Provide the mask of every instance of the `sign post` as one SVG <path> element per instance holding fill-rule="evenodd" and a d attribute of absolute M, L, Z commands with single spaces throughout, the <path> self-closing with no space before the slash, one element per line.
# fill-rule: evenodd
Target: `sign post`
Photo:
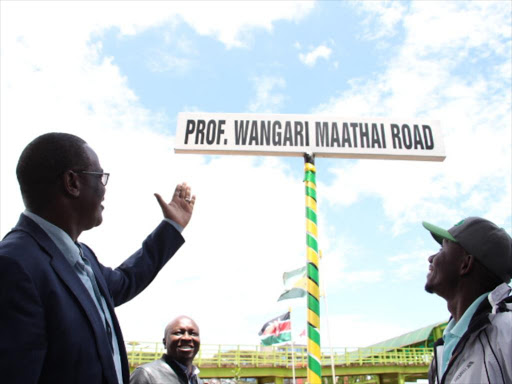
<path fill-rule="evenodd" d="M 304 156 L 305 168 L 307 268 L 307 299 L 308 359 L 307 380 L 309 384 L 321 384 L 321 366 L 319 264 L 317 225 L 316 170 L 314 162 L 315 157 L 433 161 L 443 161 L 446 155 L 439 122 L 421 119 L 353 118 L 330 116 L 265 114 L 201 113 L 179 113 L 175 147 L 175 153 L 289 156 Z"/>
<path fill-rule="evenodd" d="M 305 180 L 306 202 L 306 216 L 307 270 L 307 312 L 308 358 L 307 381 L 311 384 L 321 384 L 320 313 L 319 268 L 317 219 L 316 182 L 316 169 L 314 163 L 314 155 L 310 154 L 305 154 Z"/>

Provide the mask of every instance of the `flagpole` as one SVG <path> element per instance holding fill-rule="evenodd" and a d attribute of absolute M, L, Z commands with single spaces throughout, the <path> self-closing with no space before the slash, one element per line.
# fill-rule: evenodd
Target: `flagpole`
<path fill-rule="evenodd" d="M 290 329 L 291 341 L 292 361 L 292 383 L 295 384 L 296 384 L 295 365 L 294 351 L 293 332 L 291 317 L 290 315 Z M 292 309 L 290 306 L 289 309 L 290 314 L 291 316 Z"/>
<path fill-rule="evenodd" d="M 332 380 L 332 384 L 336 384 L 335 366 L 334 359 L 334 355 L 332 346 L 332 342 L 330 334 L 329 316 L 328 309 L 326 293 L 325 286 L 325 282 L 323 285 L 323 295 L 325 307 L 326 317 L 327 333 L 331 355 L 331 362 Z"/>
<path fill-rule="evenodd" d="M 320 316 L 319 287 L 317 225 L 316 204 L 316 169 L 314 163 L 314 154 L 304 153 L 305 169 L 306 214 L 306 232 L 307 254 L 307 287 L 308 295 L 307 304 L 308 354 L 308 359 L 307 380 L 309 384 L 321 384 L 321 358 L 320 335 Z"/>

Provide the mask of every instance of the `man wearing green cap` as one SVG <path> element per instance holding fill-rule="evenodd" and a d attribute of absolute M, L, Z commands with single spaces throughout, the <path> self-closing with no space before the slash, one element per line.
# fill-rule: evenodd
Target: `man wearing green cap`
<path fill-rule="evenodd" d="M 442 337 L 434 345 L 434 356 L 429 372 L 429 383 L 505 383 L 512 383 L 512 298 L 509 284 L 512 276 L 512 240 L 505 230 L 485 219 L 477 217 L 468 217 L 447 230 L 425 222 L 422 224 L 443 247 L 428 259 L 430 264 L 425 287 L 427 292 L 437 294 L 446 300 L 451 317 Z"/>

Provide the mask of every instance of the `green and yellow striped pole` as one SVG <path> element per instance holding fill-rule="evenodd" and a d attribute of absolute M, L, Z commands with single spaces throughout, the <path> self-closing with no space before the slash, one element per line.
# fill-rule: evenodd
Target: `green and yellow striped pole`
<path fill-rule="evenodd" d="M 316 169 L 314 163 L 314 155 L 310 154 L 305 154 L 305 179 L 306 201 L 306 220 L 307 242 L 307 298 L 308 344 L 308 359 L 307 380 L 309 384 L 321 384 L 321 359 L 320 336 L 320 305 L 319 274 L 318 267 L 319 263 L 317 235 L 317 228 L 316 177 Z"/>

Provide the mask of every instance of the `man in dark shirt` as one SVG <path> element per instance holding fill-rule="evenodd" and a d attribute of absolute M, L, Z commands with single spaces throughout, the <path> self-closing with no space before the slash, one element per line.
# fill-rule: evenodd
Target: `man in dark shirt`
<path fill-rule="evenodd" d="M 170 384 L 200 384 L 203 382 L 198 378 L 199 370 L 192 363 L 200 347 L 200 339 L 199 328 L 195 322 L 190 318 L 186 316 L 180 316 L 169 323 L 166 327 L 163 342 L 167 352 L 162 358 L 153 362 L 138 367 L 132 374 L 130 378 L 130 384 L 149 384 L 153 383 Z"/>

